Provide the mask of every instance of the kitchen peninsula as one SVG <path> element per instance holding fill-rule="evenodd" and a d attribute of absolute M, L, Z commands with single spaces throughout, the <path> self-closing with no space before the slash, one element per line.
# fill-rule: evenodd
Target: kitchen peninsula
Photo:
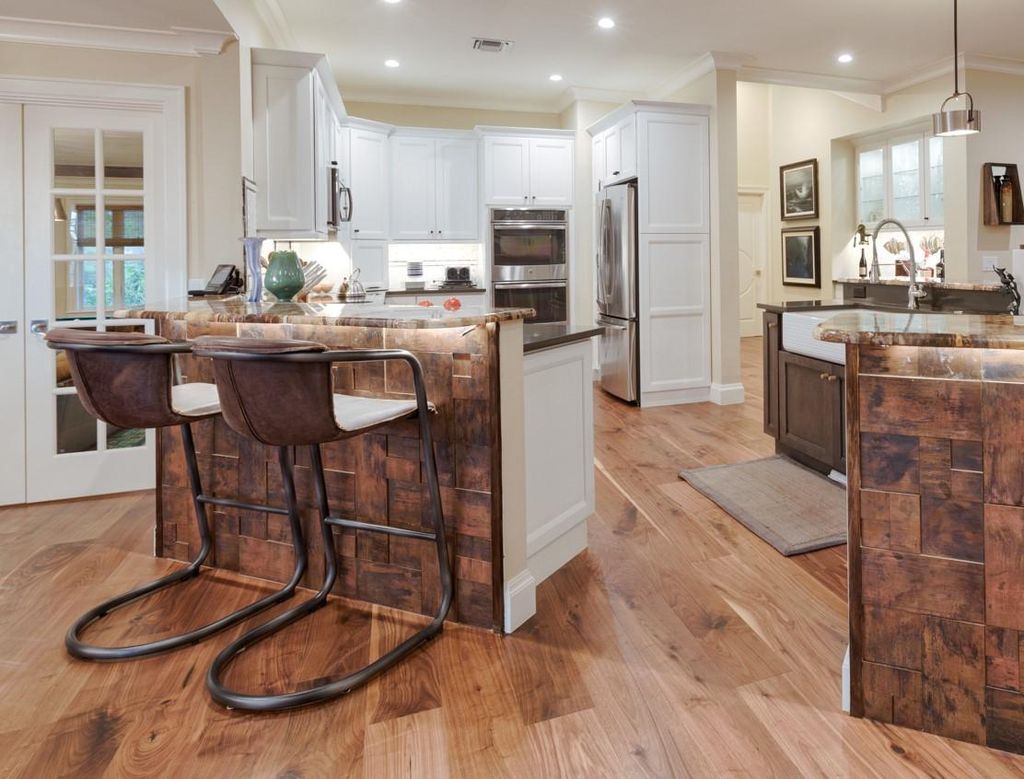
<path fill-rule="evenodd" d="M 437 407 L 432 426 L 455 578 L 453 620 L 510 632 L 535 613 L 535 586 L 586 547 L 586 523 L 594 502 L 591 338 L 599 330 L 569 328 L 557 332 L 532 329 L 524 343 L 523 319 L 533 313 L 528 309 L 489 310 L 468 306 L 452 313 L 440 307 L 326 303 L 248 304 L 235 297 L 227 300 L 185 300 L 115 313 L 119 319 L 153 320 L 156 334 L 178 341 L 209 335 L 311 340 L 336 348 L 408 349 L 422 362 L 429 400 Z M 402 420 L 362 436 L 323 446 L 329 500 L 341 515 L 368 522 L 418 527 L 426 500 L 416 421 Z M 342 567 L 336 594 L 417 612 L 432 613 L 438 589 L 429 544 L 420 540 L 344 529 L 334 536 Z M 235 434 L 219 417 L 193 425 L 203 484 L 216 495 L 257 503 L 284 504 L 274 451 Z M 215 541 L 212 565 L 275 581 L 286 581 L 291 572 L 291 549 L 283 516 L 228 508 L 210 512 Z M 186 560 L 199 548 L 182 452 L 175 428 L 158 432 L 156 554 Z M 376 362 L 335 366 L 335 391 L 356 395 L 408 397 L 413 389 L 408 369 Z M 322 573 L 312 484 L 299 451 L 296 471 L 298 495 L 311 547 L 310 564 L 302 584 L 318 582 Z M 182 382 L 214 380 L 207 359 L 186 354 L 179 364 Z M 281 408 L 282 415 L 302 415 L 302 409 Z"/>
<path fill-rule="evenodd" d="M 855 311 L 840 312 L 817 327 L 816 338 L 846 345 L 846 398 L 848 447 L 850 682 L 851 714 L 1024 754 L 1024 405 L 1024 319 L 1019 317 Z"/>

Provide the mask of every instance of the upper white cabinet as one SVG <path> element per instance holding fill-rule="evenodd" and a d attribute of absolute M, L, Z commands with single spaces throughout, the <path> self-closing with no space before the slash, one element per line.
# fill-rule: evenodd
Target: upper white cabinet
<path fill-rule="evenodd" d="M 637 126 L 635 114 L 630 114 L 613 125 L 595 135 L 592 140 L 593 183 L 595 191 L 601 187 L 637 177 Z"/>
<path fill-rule="evenodd" d="M 323 56 L 289 52 L 254 49 L 252 73 L 254 176 L 258 191 L 253 200 L 253 222 L 258 234 L 274 238 L 325 238 L 329 229 L 330 177 L 329 171 L 337 124 L 345 112 L 332 77 L 320 75 L 327 67 Z"/>
<path fill-rule="evenodd" d="M 396 240 L 475 240 L 479 238 L 478 159 L 478 142 L 473 138 L 445 137 L 397 134 L 391 140 L 391 239 Z"/>
<path fill-rule="evenodd" d="M 549 136 L 484 136 L 484 187 L 486 204 L 496 206 L 572 206 L 574 196 L 574 141 L 560 133 Z"/>
<path fill-rule="evenodd" d="M 351 234 L 353 239 L 389 239 L 388 224 L 388 161 L 388 130 L 354 126 L 349 130 L 349 186 L 351 190 Z"/>
<path fill-rule="evenodd" d="M 710 233 L 709 121 L 707 116 L 648 112 L 637 114 L 638 154 L 639 231 L 657 233 Z"/>

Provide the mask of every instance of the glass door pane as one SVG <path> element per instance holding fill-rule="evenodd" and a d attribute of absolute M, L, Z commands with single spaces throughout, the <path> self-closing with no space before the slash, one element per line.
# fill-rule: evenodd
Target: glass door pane
<path fill-rule="evenodd" d="M 929 191 L 928 214 L 929 220 L 932 225 L 944 225 L 944 179 L 943 138 L 929 138 Z"/>
<path fill-rule="evenodd" d="M 873 224 L 885 217 L 884 156 L 882 148 L 861 151 L 858 157 L 858 207 L 859 221 L 864 224 Z"/>
<path fill-rule="evenodd" d="M 893 218 L 903 221 L 914 221 L 922 219 L 920 155 L 921 151 L 921 140 L 914 140 L 891 146 L 892 170 Z"/>

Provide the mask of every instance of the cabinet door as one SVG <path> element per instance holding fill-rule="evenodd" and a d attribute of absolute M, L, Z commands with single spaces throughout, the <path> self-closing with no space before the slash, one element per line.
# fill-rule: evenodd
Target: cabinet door
<path fill-rule="evenodd" d="M 475 140 L 438 140 L 436 148 L 436 237 L 445 240 L 478 240 L 480 235 L 479 225 L 481 212 L 478 196 L 478 169 L 479 147 Z"/>
<path fill-rule="evenodd" d="M 390 238 L 397 240 L 429 240 L 436 238 L 435 177 L 435 140 L 431 138 L 419 138 L 398 136 L 391 139 L 391 223 Z"/>
<path fill-rule="evenodd" d="M 352 236 L 356 239 L 388 239 L 388 139 L 386 135 L 376 131 L 353 128 L 350 133 L 350 170 L 352 202 Z"/>
<path fill-rule="evenodd" d="M 360 269 L 359 280 L 366 288 L 375 287 L 388 288 L 388 261 L 387 242 L 375 240 L 352 240 L 351 257 L 353 270 Z"/>
<path fill-rule="evenodd" d="M 621 159 L 620 136 L 619 127 L 612 127 L 606 133 L 604 168 L 606 180 L 611 181 L 617 179 L 621 171 Z"/>
<path fill-rule="evenodd" d="M 315 231 L 326 234 L 328 230 L 330 199 L 329 184 L 330 180 L 329 167 L 331 161 L 334 137 L 334 117 L 328 103 L 326 91 L 315 71 L 313 75 L 314 97 L 314 175 L 313 179 L 315 212 Z"/>
<path fill-rule="evenodd" d="M 636 176 L 637 172 L 636 115 L 630 115 L 615 126 L 614 131 L 617 139 L 618 151 L 617 167 L 610 171 L 610 176 L 619 179 L 628 179 Z"/>
<path fill-rule="evenodd" d="M 640 239 L 639 276 L 640 346 L 641 391 L 648 392 L 702 388 L 710 386 L 710 252 L 708 236 L 642 235 Z"/>
<path fill-rule="evenodd" d="M 529 156 L 530 168 L 530 204 L 538 206 L 569 206 L 573 205 L 574 179 L 574 142 L 569 139 L 551 139 L 539 138 L 530 140 Z"/>
<path fill-rule="evenodd" d="M 300 68 L 265 65 L 254 65 L 253 71 L 254 175 L 259 191 L 255 199 L 255 226 L 258 233 L 315 233 L 314 173 L 314 137 L 313 72 Z"/>
<path fill-rule="evenodd" d="M 706 116 L 639 114 L 637 119 L 638 141 L 638 157 L 639 231 L 655 233 L 710 233 L 710 174 L 708 120 Z"/>
<path fill-rule="evenodd" d="M 843 456 L 842 412 L 843 393 L 842 368 L 823 361 L 784 351 L 779 351 L 779 442 L 825 465 L 835 468 Z"/>
<path fill-rule="evenodd" d="M 779 356 L 781 344 L 781 316 L 777 313 L 766 311 L 763 314 L 763 410 L 764 432 L 777 439 L 779 435 Z"/>
<path fill-rule="evenodd" d="M 485 200 L 488 205 L 501 205 L 512 206 L 529 204 L 530 151 L 529 140 L 524 138 L 486 137 L 484 144 L 485 186 Z"/>
<path fill-rule="evenodd" d="M 606 169 L 605 162 L 606 156 L 605 152 L 607 136 L 607 131 L 599 134 L 592 139 L 592 193 L 598 192 L 606 176 Z"/>

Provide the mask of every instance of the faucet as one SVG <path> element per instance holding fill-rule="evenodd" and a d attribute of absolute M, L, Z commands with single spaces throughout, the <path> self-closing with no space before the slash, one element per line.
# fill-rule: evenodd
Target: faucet
<path fill-rule="evenodd" d="M 906 239 L 909 252 L 909 272 L 910 282 L 908 290 L 908 308 L 916 311 L 919 307 L 919 301 L 927 295 L 927 290 L 923 289 L 917 282 L 917 269 L 915 253 L 912 240 L 908 232 L 902 223 L 892 218 L 887 218 L 882 220 L 877 224 L 872 236 L 873 260 L 873 267 L 877 266 L 878 257 L 877 252 L 877 239 L 883 227 L 888 224 L 897 227 L 903 234 Z"/>

